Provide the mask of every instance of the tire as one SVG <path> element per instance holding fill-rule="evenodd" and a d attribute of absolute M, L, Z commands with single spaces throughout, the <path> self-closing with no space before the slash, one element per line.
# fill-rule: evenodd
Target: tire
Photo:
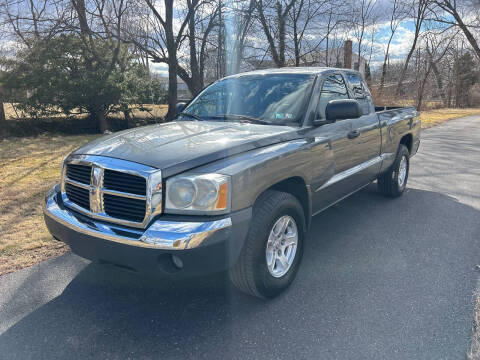
<path fill-rule="evenodd" d="M 400 143 L 397 153 L 396 157 L 394 162 L 388 171 L 378 177 L 377 181 L 379 191 L 386 196 L 393 198 L 399 197 L 404 193 L 406 186 L 408 178 L 409 172 L 409 152 L 406 146 Z"/>
<path fill-rule="evenodd" d="M 285 290 L 292 282 L 297 274 L 303 253 L 303 246 L 305 237 L 306 225 L 303 209 L 297 198 L 287 193 L 276 191 L 268 190 L 257 200 L 254 206 L 251 224 L 242 250 L 236 263 L 229 272 L 230 280 L 236 288 L 245 293 L 261 298 L 273 298 Z M 270 268 L 267 262 L 267 254 L 280 253 L 284 254 L 282 250 L 272 250 L 274 242 L 268 240 L 278 239 L 282 236 L 270 235 L 273 230 L 279 233 L 280 225 L 288 221 L 287 228 L 283 233 L 284 237 L 288 236 L 293 239 L 294 228 L 293 223 L 296 227 L 298 236 L 294 255 L 290 257 L 291 261 L 284 274 L 280 270 L 284 261 L 274 260 L 270 257 Z M 280 246 L 280 240 L 274 243 Z M 291 251 L 286 248 L 286 252 Z"/>

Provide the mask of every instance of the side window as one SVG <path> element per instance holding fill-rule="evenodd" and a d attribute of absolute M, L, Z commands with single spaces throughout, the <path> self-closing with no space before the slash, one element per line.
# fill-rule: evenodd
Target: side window
<path fill-rule="evenodd" d="M 360 104 L 362 109 L 362 113 L 365 115 L 370 113 L 371 109 L 371 104 L 372 100 L 371 95 L 369 91 L 362 78 L 356 74 L 347 73 L 347 78 L 352 90 L 354 97 Z"/>
<path fill-rule="evenodd" d="M 328 102 L 332 100 L 345 99 L 349 99 L 347 88 L 344 80 L 341 75 L 336 74 L 327 77 L 323 83 L 321 92 L 319 102 L 317 106 L 317 118 L 325 118 L 325 110 Z"/>

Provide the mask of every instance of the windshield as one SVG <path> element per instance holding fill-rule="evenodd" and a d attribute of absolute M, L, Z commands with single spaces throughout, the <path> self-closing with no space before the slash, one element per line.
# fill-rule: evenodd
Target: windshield
<path fill-rule="evenodd" d="M 315 76 L 304 74 L 273 74 L 263 75 L 256 74 L 223 79 L 208 87 L 188 105 L 180 117 L 190 119 L 194 116 L 203 120 L 229 120 L 238 121 L 259 120 L 263 123 L 279 125 L 292 124 L 299 124 L 304 113 L 304 105 Z"/>

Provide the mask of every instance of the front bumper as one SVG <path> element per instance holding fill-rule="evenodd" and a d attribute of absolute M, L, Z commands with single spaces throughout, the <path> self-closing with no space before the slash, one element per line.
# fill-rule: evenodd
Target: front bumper
<path fill-rule="evenodd" d="M 230 217 L 204 221 L 166 220 L 161 218 L 152 222 L 147 229 L 137 229 L 95 220 L 73 211 L 64 206 L 59 195 L 59 188 L 57 186 L 50 190 L 45 199 L 44 214 L 45 222 L 50 232 L 55 238 L 68 244 L 75 254 L 91 260 L 100 260 L 140 272 L 151 274 L 175 274 L 175 276 L 189 276 L 202 275 L 226 270 L 235 263 L 243 245 L 251 217 L 251 208 L 230 214 Z"/>

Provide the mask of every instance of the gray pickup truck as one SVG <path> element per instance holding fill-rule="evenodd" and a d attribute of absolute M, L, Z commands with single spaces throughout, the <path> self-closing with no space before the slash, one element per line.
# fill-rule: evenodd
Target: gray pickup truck
<path fill-rule="evenodd" d="M 379 190 L 387 196 L 398 197 L 404 192 L 409 172 L 409 160 L 419 147 L 420 119 L 415 108 L 375 108 L 369 91 L 360 74 L 351 70 L 327 68 L 285 68 L 250 72 L 224 78 L 207 87 L 190 102 L 177 104 L 178 115 L 173 122 L 127 130 L 100 138 L 72 152 L 63 162 L 61 181 L 46 194 L 44 213 L 46 225 L 54 237 L 69 244 L 74 253 L 92 260 L 99 260 L 139 272 L 172 277 L 189 277 L 228 270 L 231 281 L 239 289 L 255 296 L 266 298 L 273 297 L 286 289 L 293 280 L 300 266 L 306 234 L 313 216 L 377 179 Z"/>

